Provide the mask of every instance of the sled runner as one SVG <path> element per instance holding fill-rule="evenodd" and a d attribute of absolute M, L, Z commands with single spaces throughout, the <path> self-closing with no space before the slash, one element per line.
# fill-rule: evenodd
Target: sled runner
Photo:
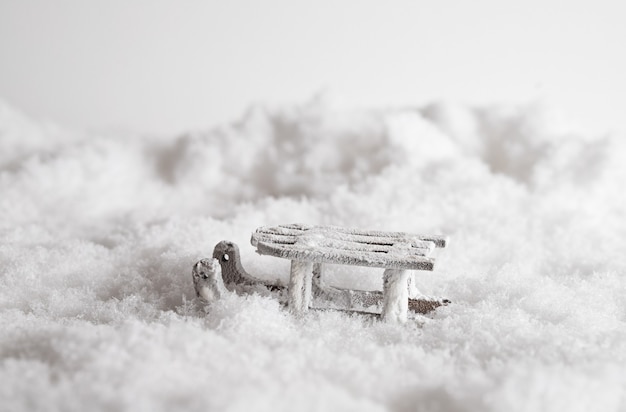
<path fill-rule="evenodd" d="M 449 239 L 444 236 L 426 236 L 400 232 L 373 231 L 330 226 L 312 226 L 300 224 L 291 224 L 272 227 L 260 227 L 252 235 L 251 242 L 259 254 L 273 256 L 291 260 L 290 279 L 288 289 L 288 305 L 294 313 L 301 314 L 309 309 L 313 287 L 327 294 L 339 293 L 339 289 L 329 288 L 320 288 L 321 276 L 324 264 L 337 264 L 384 268 L 383 278 L 382 315 L 383 319 L 393 322 L 406 322 L 409 303 L 408 294 L 408 270 L 434 271 L 435 259 L 431 255 L 435 248 L 445 248 Z"/>

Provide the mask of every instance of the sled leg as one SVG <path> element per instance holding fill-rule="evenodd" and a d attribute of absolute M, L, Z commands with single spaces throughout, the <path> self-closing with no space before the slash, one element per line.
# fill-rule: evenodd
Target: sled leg
<path fill-rule="evenodd" d="M 312 273 L 313 264 L 309 262 L 303 262 L 293 260 L 295 261 L 291 261 L 291 268 L 289 286 L 289 299 L 288 303 L 291 311 L 296 314 L 302 314 L 308 311 L 311 301 Z"/>
<path fill-rule="evenodd" d="M 320 290 L 323 286 L 323 281 L 322 279 L 324 270 L 323 265 L 322 263 L 314 263 L 313 266 L 312 270 L 313 282 L 314 284 L 319 286 Z"/>
<path fill-rule="evenodd" d="M 390 269 L 385 269 L 383 276 L 383 303 L 382 318 L 385 322 L 394 323 L 405 323 L 407 320 L 408 304 L 408 271 L 404 270 Z"/>

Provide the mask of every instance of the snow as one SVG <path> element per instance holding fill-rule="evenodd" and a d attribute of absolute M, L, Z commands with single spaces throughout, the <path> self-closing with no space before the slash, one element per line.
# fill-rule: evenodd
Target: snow
<path fill-rule="evenodd" d="M 6 104 L 0 104 L 0 411 L 135 410 L 254 410 L 465 411 L 476 410 L 623 411 L 626 407 L 626 264 L 625 165 L 626 140 L 620 135 L 587 136 L 557 125 L 550 115 L 531 107 L 469 107 L 439 104 L 416 108 L 351 111 L 334 109 L 316 102 L 279 109 L 252 108 L 241 120 L 213 130 L 170 137 L 75 133 L 28 119 Z M 190 270 L 198 260 L 211 257 L 214 244 L 226 239 L 239 244 L 243 266 L 256 277 L 287 282 L 289 261 L 255 254 L 249 240 L 255 228 L 293 222 L 451 236 L 452 243 L 438 255 L 436 270 L 415 276 L 421 293 L 448 298 L 453 303 L 403 325 L 384 324 L 364 315 L 314 311 L 295 318 L 270 296 L 229 294 L 205 307 L 196 299 Z M 330 267 L 326 281 L 332 285 L 382 290 L 382 272 L 376 268 Z"/>

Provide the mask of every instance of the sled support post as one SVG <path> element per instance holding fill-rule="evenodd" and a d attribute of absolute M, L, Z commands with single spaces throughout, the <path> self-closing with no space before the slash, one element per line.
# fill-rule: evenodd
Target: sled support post
<path fill-rule="evenodd" d="M 382 319 L 389 323 L 405 323 L 407 320 L 408 306 L 408 271 L 404 270 L 390 269 L 386 269 L 383 274 L 383 300 Z"/>
<path fill-rule="evenodd" d="M 300 315 L 306 313 L 311 305 L 312 274 L 313 264 L 310 262 L 305 262 L 294 260 L 292 259 L 289 286 L 289 298 L 288 302 L 290 310 L 295 314 Z"/>

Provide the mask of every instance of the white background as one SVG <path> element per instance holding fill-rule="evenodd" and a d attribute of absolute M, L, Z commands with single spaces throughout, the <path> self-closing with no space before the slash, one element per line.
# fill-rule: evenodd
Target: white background
<path fill-rule="evenodd" d="M 200 129 L 237 119 L 252 103 L 281 104 L 305 101 L 321 91 L 341 106 L 374 106 L 423 104 L 438 100 L 475 104 L 540 102 L 558 107 L 580 127 L 602 131 L 624 128 L 623 111 L 626 106 L 625 9 L 621 1 L 355 1 L 166 1 L 0 0 L 0 98 L 31 115 L 82 129 L 124 129 L 143 132 L 174 133 L 190 129 Z"/>

